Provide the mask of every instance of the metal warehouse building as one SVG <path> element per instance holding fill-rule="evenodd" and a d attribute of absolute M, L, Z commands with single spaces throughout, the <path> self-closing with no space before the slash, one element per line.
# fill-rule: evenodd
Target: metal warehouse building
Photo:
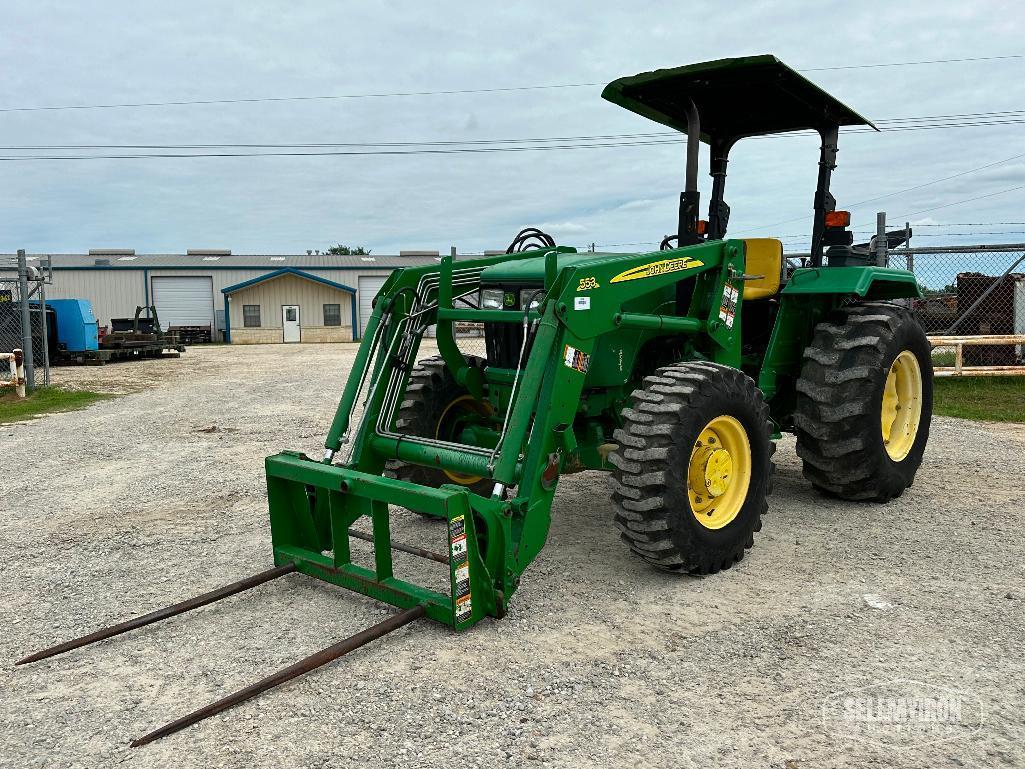
<path fill-rule="evenodd" d="M 100 325 L 108 325 L 112 318 L 133 317 L 137 306 L 155 305 L 161 325 L 165 328 L 188 326 L 210 327 L 212 339 L 243 343 L 351 341 L 360 338 L 370 315 L 372 299 L 394 268 L 438 264 L 438 252 L 402 252 L 399 256 L 271 255 L 233 254 L 229 251 L 190 251 L 185 254 L 137 254 L 130 250 L 94 250 L 86 254 L 52 254 L 53 284 L 47 287 L 47 298 L 88 298 Z"/>

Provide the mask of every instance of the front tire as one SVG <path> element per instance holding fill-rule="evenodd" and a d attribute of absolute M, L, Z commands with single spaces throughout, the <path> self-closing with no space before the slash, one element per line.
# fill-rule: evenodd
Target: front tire
<path fill-rule="evenodd" d="M 920 324 L 908 309 L 890 303 L 867 303 L 844 308 L 834 322 L 818 324 L 811 344 L 805 349 L 794 416 L 797 452 L 803 461 L 805 477 L 821 492 L 851 500 L 887 501 L 900 496 L 913 482 L 926 448 L 932 413 L 933 377 L 930 345 Z"/>
<path fill-rule="evenodd" d="M 624 427 L 614 432 L 618 447 L 609 457 L 614 469 L 612 500 L 618 509 L 614 519 L 631 551 L 661 570 L 704 575 L 732 567 L 753 544 L 753 533 L 761 529 L 761 517 L 767 510 L 766 496 L 771 490 L 773 441 L 768 408 L 753 381 L 737 369 L 705 362 L 690 362 L 659 368 L 633 394 L 634 406 L 623 411 Z"/>

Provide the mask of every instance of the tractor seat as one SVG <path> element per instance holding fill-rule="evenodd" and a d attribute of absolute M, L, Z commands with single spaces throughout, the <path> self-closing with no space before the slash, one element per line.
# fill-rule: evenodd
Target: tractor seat
<path fill-rule="evenodd" d="M 745 274 L 761 277 L 744 282 L 743 301 L 752 301 L 775 296 L 780 289 L 783 259 L 783 248 L 780 240 L 769 238 L 744 239 L 746 256 Z"/>

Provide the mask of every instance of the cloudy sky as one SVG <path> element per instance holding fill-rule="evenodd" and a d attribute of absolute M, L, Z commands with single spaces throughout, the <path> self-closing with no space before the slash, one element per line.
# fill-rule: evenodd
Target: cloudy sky
<path fill-rule="evenodd" d="M 600 86 L 434 95 L 75 110 L 13 110 L 28 107 L 489 89 L 606 82 L 622 75 L 720 57 L 772 52 L 862 113 L 882 120 L 1025 110 L 1025 58 L 894 67 L 840 68 L 863 64 L 1025 55 L 1025 10 L 1019 1 L 755 2 L 707 3 L 363 3 L 314 0 L 223 2 L 112 0 L 96 3 L 7 0 L 0 37 L 0 156 L 134 154 L 151 150 L 14 150 L 25 146 L 477 142 L 658 132 L 666 129 L 599 99 Z M 539 151 L 349 156 L 0 161 L 0 251 L 78 251 L 98 247 L 133 247 L 142 252 L 176 252 L 192 247 L 229 247 L 237 253 L 299 252 L 336 243 L 363 244 L 381 254 L 413 249 L 476 251 L 504 246 L 520 227 L 536 224 L 571 245 L 655 244 L 673 228 L 683 169 L 682 144 Z M 1025 124 L 1005 121 L 998 125 L 842 135 L 833 189 L 840 206 L 889 194 L 853 208 L 855 226 L 871 230 L 877 209 L 922 224 L 920 246 L 944 242 L 949 232 L 967 233 L 958 242 L 1022 242 L 1025 229 L 1025 221 Z M 794 251 L 806 246 L 818 144 L 808 135 L 746 141 L 733 150 L 728 188 L 732 234 L 780 235 Z M 890 194 L 989 165 L 948 181 Z"/>

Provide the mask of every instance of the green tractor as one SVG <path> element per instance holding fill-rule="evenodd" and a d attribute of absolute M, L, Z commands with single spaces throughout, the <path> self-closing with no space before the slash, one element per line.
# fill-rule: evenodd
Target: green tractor
<path fill-rule="evenodd" d="M 931 413 L 931 347 L 909 309 L 890 301 L 921 295 L 913 273 L 880 267 L 866 250 L 854 248 L 848 213 L 836 210 L 829 188 L 840 126 L 872 124 L 770 55 L 708 62 L 621 78 L 605 87 L 603 98 L 687 134 L 686 187 L 680 198 L 678 233 L 655 252 L 634 254 L 577 253 L 533 229 L 520 233 L 505 255 L 395 271 L 379 293 L 320 461 L 284 452 L 266 460 L 275 561 L 402 607 L 422 605 L 428 616 L 458 629 L 504 613 L 522 574 L 544 545 L 560 475 L 589 469 L 610 471 L 616 525 L 631 551 L 659 569 L 703 575 L 731 567 L 753 545 L 772 485 L 774 437 L 792 430 L 807 478 L 818 490 L 844 499 L 888 501 L 911 485 L 925 448 Z M 814 128 L 822 137 L 809 266 L 788 270 L 778 239 L 727 239 L 729 208 L 724 199 L 728 151 L 741 138 Z M 393 577 L 389 550 L 389 504 L 448 521 L 452 594 L 437 594 Z M 373 519 L 376 558 L 374 571 L 351 564 L 346 531 L 362 515 Z M 699 219 L 698 151 L 701 140 L 709 144 L 712 187 L 707 220 Z M 454 328 L 470 321 L 484 324 L 487 357 L 461 353 Z M 435 325 L 439 355 L 419 361 L 421 340 Z"/>
<path fill-rule="evenodd" d="M 754 543 L 772 485 L 774 437 L 792 430 L 807 479 L 821 492 L 844 499 L 886 502 L 909 488 L 922 459 L 930 425 L 932 390 L 930 348 L 920 324 L 898 300 L 921 295 L 913 273 L 878 266 L 866 249 L 853 248 L 847 213 L 837 210 L 829 189 L 840 126 L 872 124 L 770 55 L 714 61 L 622 78 L 605 87 L 603 98 L 687 134 L 686 184 L 680 200 L 677 234 L 651 253 L 613 254 L 578 253 L 535 230 L 522 231 L 504 255 L 396 270 L 381 288 L 319 460 L 293 451 L 267 457 L 266 468 L 275 568 L 211 593 L 31 656 L 30 662 L 194 608 L 295 571 L 362 593 L 403 610 L 383 622 L 133 743 L 150 742 L 325 663 L 421 616 L 462 631 L 487 617 L 503 617 L 525 571 L 545 544 L 561 474 L 587 470 L 610 471 L 615 524 L 632 552 L 657 568 L 685 574 L 710 574 L 732 567 Z M 730 210 L 724 198 L 728 152 L 741 138 L 810 129 L 822 138 L 808 266 L 788 269 L 779 240 L 726 238 Z M 391 541 L 393 506 L 446 522 L 444 554 Z M 394 550 L 437 560 L 448 567 L 446 593 L 395 576 Z M 699 218 L 698 153 L 701 140 L 710 146 L 711 197 L 706 221 Z M 484 324 L 486 357 L 463 354 L 455 328 L 466 323 Z M 373 541 L 373 569 L 353 562 L 351 536 Z M 436 327 L 438 356 L 421 360 L 418 351 L 429 328 Z M 350 528 L 369 518 L 372 535 Z"/>

